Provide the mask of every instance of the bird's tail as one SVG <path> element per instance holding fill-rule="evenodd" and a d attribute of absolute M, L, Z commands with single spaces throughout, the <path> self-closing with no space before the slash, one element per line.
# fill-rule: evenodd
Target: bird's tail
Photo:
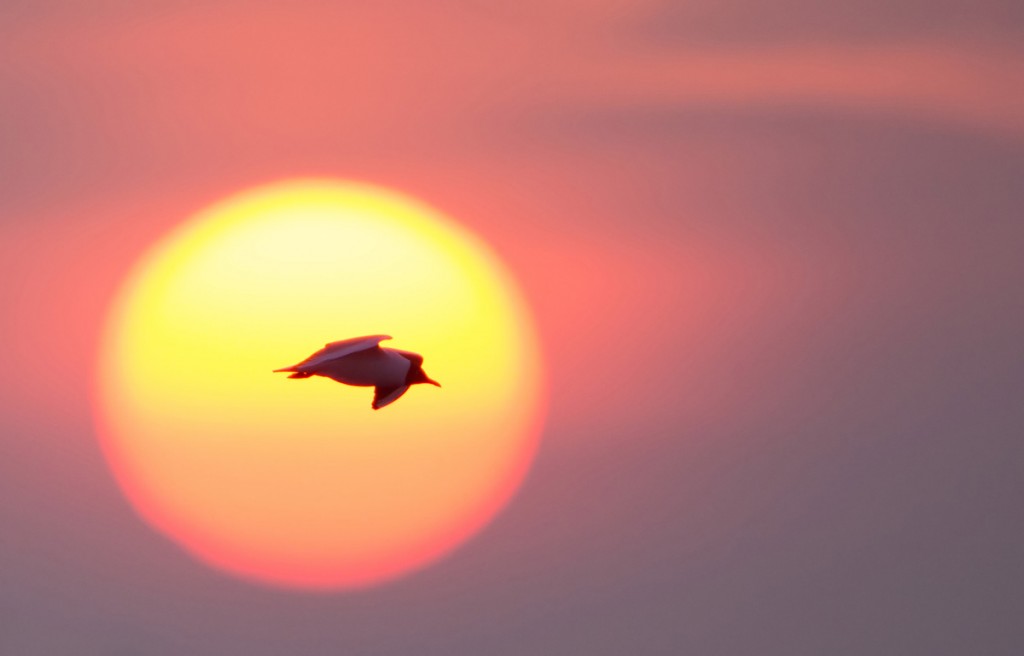
<path fill-rule="evenodd" d="M 299 370 L 297 370 L 295 366 L 288 367 L 274 370 L 272 371 L 276 373 L 279 372 L 295 372 L 287 378 L 299 379 L 307 378 L 313 375 L 312 373 Z"/>

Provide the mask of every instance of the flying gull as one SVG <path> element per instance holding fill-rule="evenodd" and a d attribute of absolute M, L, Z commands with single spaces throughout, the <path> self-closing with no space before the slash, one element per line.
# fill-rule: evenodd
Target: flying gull
<path fill-rule="evenodd" d="M 372 386 L 376 389 L 371 408 L 377 410 L 397 400 L 414 384 L 427 383 L 440 387 L 439 383 L 429 378 L 422 369 L 423 357 L 419 354 L 397 349 L 379 347 L 380 341 L 392 339 L 386 335 L 375 335 L 354 338 L 330 343 L 306 359 L 293 366 L 275 370 L 275 372 L 293 372 L 288 378 L 301 379 L 316 375 L 327 377 L 344 384 L 356 386 Z"/>

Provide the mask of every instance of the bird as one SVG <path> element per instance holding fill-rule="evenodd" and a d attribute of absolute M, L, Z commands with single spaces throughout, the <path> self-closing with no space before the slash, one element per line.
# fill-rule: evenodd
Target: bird
<path fill-rule="evenodd" d="M 396 401 L 414 384 L 431 384 L 441 388 L 440 383 L 429 378 L 422 369 L 423 357 L 417 353 L 379 346 L 381 341 L 393 339 L 387 335 L 372 335 L 331 342 L 304 360 L 293 366 L 272 370 L 276 372 L 291 372 L 290 379 L 304 379 L 315 375 L 329 378 L 341 383 L 354 386 L 373 386 L 375 390 L 372 408 L 378 410 Z"/>

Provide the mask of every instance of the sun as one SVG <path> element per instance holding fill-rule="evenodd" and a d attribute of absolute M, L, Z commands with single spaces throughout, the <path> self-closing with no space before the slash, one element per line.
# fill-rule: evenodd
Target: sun
<path fill-rule="evenodd" d="M 95 407 L 100 442 L 120 487 L 141 516 L 199 559 L 219 569 L 256 581 L 298 588 L 336 589 L 364 587 L 397 577 L 435 561 L 481 529 L 510 498 L 522 480 L 535 451 L 542 421 L 543 379 L 537 339 L 526 303 L 509 273 L 483 241 L 432 208 L 396 192 L 360 183 L 314 179 L 285 181 L 242 192 L 204 210 L 166 236 L 141 258 L 113 300 L 99 347 Z M 394 336 L 387 345 L 423 354 L 425 369 L 444 386 L 416 385 L 397 402 L 378 411 L 371 410 L 372 388 L 345 387 L 325 378 L 291 380 L 270 371 L 297 362 L 328 342 L 374 333 Z"/>

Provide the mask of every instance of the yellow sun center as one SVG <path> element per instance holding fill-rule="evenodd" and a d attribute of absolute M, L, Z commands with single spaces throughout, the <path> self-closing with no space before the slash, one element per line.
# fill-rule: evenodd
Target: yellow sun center
<path fill-rule="evenodd" d="M 170 234 L 142 258 L 113 302 L 100 350 L 97 387 L 97 418 L 102 444 L 120 485 L 143 517 L 207 563 L 250 578 L 287 585 L 322 588 L 363 586 L 391 578 L 435 560 L 481 528 L 511 496 L 530 462 L 539 430 L 542 380 L 535 334 L 522 298 L 502 265 L 479 239 L 430 208 L 398 194 L 366 185 L 318 180 L 298 180 L 257 188 L 209 208 Z M 373 388 L 348 387 L 320 377 L 294 381 L 270 371 L 298 362 L 330 341 L 382 333 L 396 338 L 383 344 L 423 354 L 425 372 L 444 386 L 416 385 L 394 404 L 372 411 Z"/>

